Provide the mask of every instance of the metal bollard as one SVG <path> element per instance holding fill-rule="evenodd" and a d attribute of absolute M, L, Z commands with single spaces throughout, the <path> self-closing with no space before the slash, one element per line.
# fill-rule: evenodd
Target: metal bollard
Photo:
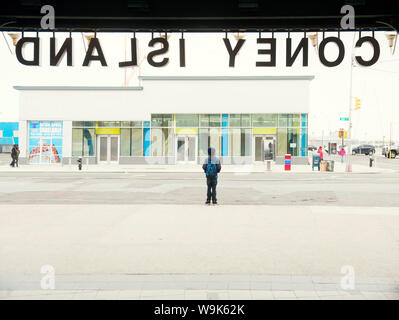
<path fill-rule="evenodd" d="M 77 163 L 78 161 L 78 169 L 81 170 L 82 170 L 82 158 L 80 158 L 82 157 L 78 158 Z"/>
<path fill-rule="evenodd" d="M 271 162 L 272 161 L 268 160 L 266 162 L 267 167 L 267 171 L 271 171 Z"/>

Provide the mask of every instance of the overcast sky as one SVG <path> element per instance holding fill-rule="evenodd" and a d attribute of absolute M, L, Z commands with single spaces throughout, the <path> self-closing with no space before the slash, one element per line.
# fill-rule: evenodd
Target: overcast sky
<path fill-rule="evenodd" d="M 228 67 L 228 54 L 223 41 L 224 33 L 201 33 L 185 34 L 186 44 L 186 68 L 179 68 L 178 41 L 182 34 L 171 33 L 169 54 L 164 55 L 170 58 L 169 64 L 161 68 L 151 67 L 144 58 L 140 71 L 142 75 L 302 75 L 315 75 L 310 87 L 309 133 L 311 136 L 334 135 L 339 128 L 347 128 L 348 123 L 338 118 L 348 116 L 349 96 L 350 63 L 353 39 L 358 40 L 358 33 L 340 33 L 345 46 L 345 58 L 340 66 L 329 68 L 322 65 L 313 47 L 309 46 L 309 67 L 302 67 L 302 56 L 298 58 L 293 67 L 285 67 L 285 40 L 288 33 L 276 33 L 277 43 L 277 67 L 255 67 L 255 61 L 266 59 L 258 55 L 257 50 L 268 46 L 257 45 L 256 40 L 258 34 L 244 34 L 246 41 L 238 54 L 234 68 Z M 130 34 L 108 33 L 98 33 L 108 67 L 101 67 L 99 62 L 94 62 L 88 67 L 82 67 L 85 52 L 84 41 L 80 33 L 73 33 L 73 67 L 67 67 L 65 58 L 58 67 L 49 67 L 49 41 L 50 33 L 40 33 L 41 43 L 41 65 L 37 67 L 23 66 L 18 62 L 14 53 L 10 52 L 2 35 L 0 41 L 0 65 L 1 69 L 0 86 L 0 121 L 18 121 L 18 92 L 11 87 L 15 85 L 93 85 L 124 86 L 125 78 L 129 86 L 138 85 L 137 76 L 139 72 L 138 68 L 118 68 L 118 62 L 125 60 L 125 44 L 129 54 Z M 392 56 L 384 32 L 376 32 L 375 35 L 381 47 L 381 54 L 378 62 L 370 67 L 356 66 L 353 70 L 353 87 L 352 96 L 361 98 L 361 109 L 352 112 L 353 118 L 353 138 L 364 139 L 389 139 L 391 121 L 393 121 L 393 136 L 396 141 L 399 137 L 398 87 L 399 83 L 399 47 Z M 141 58 L 154 49 L 147 46 L 152 34 L 136 34 Z M 332 60 L 337 56 L 338 50 L 334 44 L 329 44 L 326 49 L 326 58 Z M 371 45 L 365 44 L 356 54 L 361 54 L 365 60 L 372 56 Z M 290 33 L 295 47 L 304 33 Z M 67 33 L 57 33 L 59 47 Z M 7 33 L 3 33 L 12 51 L 14 47 Z M 233 46 L 236 41 L 232 33 L 228 35 Z M 29 58 L 31 51 L 27 48 L 25 57 Z M 269 37 L 271 33 L 262 33 L 262 37 Z M 325 33 L 335 37 L 338 33 Z M 319 43 L 323 37 L 319 32 Z M 363 35 L 372 35 L 365 31 Z M 262 103 L 257 100 L 250 103 Z"/>

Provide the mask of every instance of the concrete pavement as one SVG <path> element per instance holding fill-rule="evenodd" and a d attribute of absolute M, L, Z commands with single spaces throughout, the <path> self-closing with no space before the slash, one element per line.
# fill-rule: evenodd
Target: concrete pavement
<path fill-rule="evenodd" d="M 300 299 L 399 299 L 399 212 L 396 208 L 344 207 L 329 207 L 309 206 L 305 207 L 247 206 L 119 205 L 107 206 L 85 205 L 39 205 L 35 206 L 13 205 L 2 205 L 0 219 L 0 293 L 4 299 L 50 298 L 109 299 L 117 298 L 152 299 L 178 298 L 183 299 Z M 40 290 L 41 268 L 44 264 L 54 266 L 57 287 L 55 291 Z M 353 268 L 356 287 L 345 291 L 340 285 L 347 266 Z"/>
<path fill-rule="evenodd" d="M 174 165 L 119 165 L 111 164 L 109 165 L 83 165 L 82 172 L 90 172 L 94 173 L 109 172 L 118 173 L 122 172 L 131 173 L 147 173 L 166 172 L 187 173 L 202 172 L 201 165 L 194 164 Z M 240 165 L 223 165 L 222 169 L 223 173 L 234 173 L 238 174 L 253 173 L 267 173 L 274 172 L 290 174 L 295 173 L 332 174 L 330 172 L 319 172 L 316 167 L 313 171 L 310 165 L 293 165 L 290 171 L 285 171 L 283 165 L 272 164 L 269 172 L 265 164 Z M 16 173 L 21 172 L 79 172 L 77 165 L 69 165 L 49 164 L 35 165 L 21 165 L 17 168 L 12 168 L 8 165 L 0 165 L 0 172 L 12 172 Z M 366 164 L 352 163 L 352 173 L 385 173 L 394 172 L 394 170 L 389 168 L 375 167 L 368 167 Z M 334 173 L 345 173 L 346 165 L 335 160 Z"/>

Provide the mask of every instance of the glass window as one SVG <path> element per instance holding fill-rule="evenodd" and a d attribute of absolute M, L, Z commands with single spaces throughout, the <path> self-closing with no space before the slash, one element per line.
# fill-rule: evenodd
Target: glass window
<path fill-rule="evenodd" d="M 219 114 L 210 114 L 209 117 L 209 126 L 212 127 L 220 127 L 221 125 L 221 115 Z"/>
<path fill-rule="evenodd" d="M 250 129 L 241 129 L 241 156 L 251 156 L 252 144 L 252 130 Z"/>
<path fill-rule="evenodd" d="M 97 124 L 98 127 L 117 128 L 120 128 L 121 123 L 118 121 L 98 121 Z"/>
<path fill-rule="evenodd" d="M 121 129 L 120 140 L 120 156 L 143 156 L 143 128 L 130 128 L 128 129 Z"/>
<path fill-rule="evenodd" d="M 84 151 L 83 155 L 86 156 L 94 156 L 95 154 L 95 134 L 94 130 L 96 129 L 92 128 L 94 129 L 83 129 L 83 151 Z"/>
<path fill-rule="evenodd" d="M 171 114 L 164 114 L 163 117 L 163 127 L 173 127 L 173 115 Z"/>
<path fill-rule="evenodd" d="M 241 156 L 241 129 L 230 129 L 229 132 L 230 133 L 229 138 L 229 143 L 230 147 L 229 154 L 232 156 Z"/>
<path fill-rule="evenodd" d="M 151 126 L 154 127 L 162 127 L 163 125 L 163 115 L 161 114 L 152 114 L 151 119 Z"/>
<path fill-rule="evenodd" d="M 174 152 L 173 145 L 173 129 L 169 129 L 167 128 L 159 129 L 155 128 L 151 130 L 151 133 L 152 138 L 151 144 L 152 156 L 173 156 Z"/>
<path fill-rule="evenodd" d="M 289 153 L 293 156 L 299 156 L 299 152 L 300 148 L 299 143 L 299 129 L 292 128 L 288 128 L 288 142 L 287 140 L 288 153 Z"/>
<path fill-rule="evenodd" d="M 173 156 L 174 154 L 174 147 L 173 140 L 174 142 L 173 135 L 173 129 L 168 129 L 164 128 L 163 130 L 162 128 L 163 136 L 163 155 L 166 156 Z"/>
<path fill-rule="evenodd" d="M 176 114 L 176 127 L 198 127 L 198 115 L 196 114 Z"/>
<path fill-rule="evenodd" d="M 290 114 L 288 117 L 288 127 L 295 127 L 295 128 L 300 126 L 300 115 L 298 114 Z"/>
<path fill-rule="evenodd" d="M 221 130 L 216 128 L 213 128 L 209 129 L 209 147 L 211 147 L 215 148 L 215 155 L 220 156 L 221 152 Z"/>
<path fill-rule="evenodd" d="M 202 156 L 207 156 L 208 154 L 209 138 L 209 129 L 199 129 L 199 155 Z"/>
<path fill-rule="evenodd" d="M 84 121 L 73 121 L 72 124 L 73 127 L 84 127 Z"/>
<path fill-rule="evenodd" d="M 130 145 L 131 147 L 130 137 L 131 139 L 130 129 L 121 129 L 120 134 L 120 155 L 123 156 L 130 156 L 131 154 Z"/>
<path fill-rule="evenodd" d="M 139 128 L 132 128 L 131 131 L 131 155 L 134 156 L 143 156 L 143 129 Z"/>
<path fill-rule="evenodd" d="M 95 126 L 95 122 L 93 121 L 73 121 L 72 124 L 73 127 L 81 128 L 83 127 L 90 128 L 94 128 Z"/>
<path fill-rule="evenodd" d="M 151 148 L 152 156 L 162 156 L 162 129 L 159 129 L 155 128 L 151 130 Z"/>
<path fill-rule="evenodd" d="M 251 115 L 249 114 L 242 114 L 241 117 L 241 125 L 242 127 L 246 127 L 248 128 L 252 127 L 251 122 Z"/>
<path fill-rule="evenodd" d="M 83 129 L 72 129 L 72 156 L 82 156 L 83 154 Z"/>
<path fill-rule="evenodd" d="M 221 125 L 221 115 L 219 114 L 201 114 L 200 117 L 200 127 L 220 127 Z"/>
<path fill-rule="evenodd" d="M 142 121 L 122 121 L 121 123 L 121 127 L 142 127 Z"/>
<path fill-rule="evenodd" d="M 278 117 L 278 126 L 282 128 L 286 128 L 288 125 L 288 115 L 286 114 L 279 114 Z"/>
<path fill-rule="evenodd" d="M 241 114 L 230 114 L 229 117 L 229 126 L 232 127 L 240 127 L 241 125 Z"/>
<path fill-rule="evenodd" d="M 253 127 L 277 127 L 276 122 L 276 114 L 254 114 L 253 117 Z"/>
<path fill-rule="evenodd" d="M 209 115 L 204 114 L 200 114 L 199 118 L 200 120 L 200 127 L 209 127 Z"/>
<path fill-rule="evenodd" d="M 277 152 L 278 156 L 284 156 L 287 152 L 287 129 L 285 128 L 278 128 L 277 131 L 277 144 L 278 148 Z"/>

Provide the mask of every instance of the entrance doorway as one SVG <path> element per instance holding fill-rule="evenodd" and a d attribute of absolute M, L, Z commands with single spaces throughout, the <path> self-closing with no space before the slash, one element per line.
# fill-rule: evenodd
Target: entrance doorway
<path fill-rule="evenodd" d="M 176 162 L 179 163 L 195 163 L 197 159 L 197 136 L 193 135 L 178 135 L 176 138 Z"/>
<path fill-rule="evenodd" d="M 98 153 L 97 157 L 98 161 L 99 164 L 103 164 L 118 163 L 119 161 L 119 135 L 98 135 L 97 146 L 98 144 Z"/>
<path fill-rule="evenodd" d="M 254 137 L 254 149 L 253 147 L 254 153 L 254 157 L 255 161 L 274 160 L 275 160 L 276 156 L 276 138 L 275 136 L 263 135 L 257 135 L 255 136 Z"/>

